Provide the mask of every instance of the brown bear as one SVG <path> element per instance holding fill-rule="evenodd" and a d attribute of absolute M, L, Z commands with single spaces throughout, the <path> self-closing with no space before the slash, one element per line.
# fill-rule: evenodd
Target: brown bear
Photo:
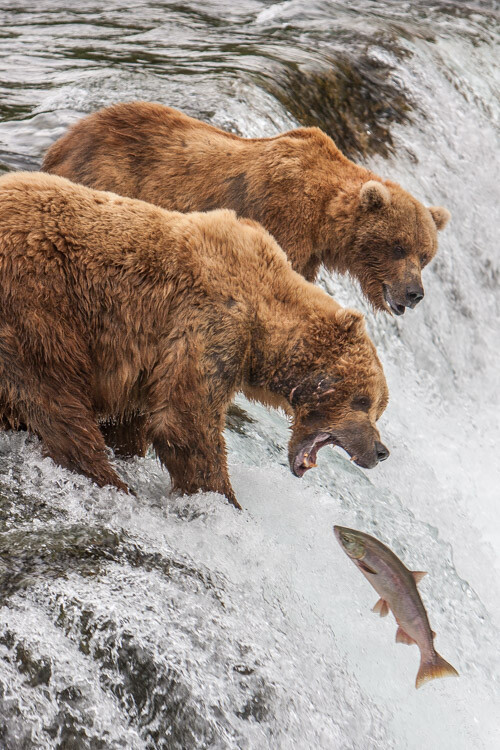
<path fill-rule="evenodd" d="M 173 486 L 188 494 L 201 489 L 221 492 L 237 506 L 228 475 L 223 434 L 226 410 L 238 389 L 268 405 L 281 406 L 294 417 L 288 455 L 291 469 L 298 477 L 314 465 L 319 448 L 328 444 L 342 446 L 360 466 L 370 468 L 389 455 L 374 424 L 386 407 L 388 392 L 382 368 L 359 313 L 341 308 L 332 298 L 294 272 L 283 251 L 261 226 L 228 210 L 187 214 L 169 212 L 149 204 L 73 184 L 65 179 L 41 173 L 16 173 L 0 177 L 0 402 L 7 417 L 24 424 L 40 437 L 45 453 L 59 464 L 87 475 L 99 484 L 127 489 L 109 462 L 99 421 L 125 422 L 130 436 L 143 435 L 170 473 Z"/>
<path fill-rule="evenodd" d="M 170 108 L 154 103 L 134 102 L 115 105 L 88 116 L 75 125 L 48 150 L 41 169 L 89 186 L 148 201 L 167 209 L 185 212 L 202 211 L 225 207 L 261 223 L 275 238 L 287 254 L 295 270 L 313 282 L 322 263 L 327 268 L 356 277 L 373 307 L 402 315 L 407 307 L 413 308 L 424 296 L 420 270 L 435 256 L 437 248 L 437 229 L 443 229 L 451 214 L 443 207 L 425 207 L 397 184 L 383 179 L 346 158 L 327 135 L 317 128 L 302 128 L 269 138 L 245 139 L 223 131 Z"/>

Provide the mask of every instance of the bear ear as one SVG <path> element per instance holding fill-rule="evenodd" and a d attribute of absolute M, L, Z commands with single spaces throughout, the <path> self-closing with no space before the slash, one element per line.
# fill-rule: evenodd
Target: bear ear
<path fill-rule="evenodd" d="M 436 226 L 437 230 L 441 230 L 445 228 L 451 218 L 451 214 L 447 208 L 443 207 L 429 207 L 428 211 L 429 210 Z"/>
<path fill-rule="evenodd" d="M 335 321 L 344 332 L 354 335 L 358 334 L 363 334 L 365 331 L 365 325 L 364 316 L 357 311 L 349 309 L 341 308 L 335 312 Z"/>
<path fill-rule="evenodd" d="M 391 202 L 391 194 L 388 188 L 380 182 L 373 180 L 371 180 L 364 183 L 360 191 L 360 204 L 363 208 L 370 209 L 376 209 L 388 206 Z"/>

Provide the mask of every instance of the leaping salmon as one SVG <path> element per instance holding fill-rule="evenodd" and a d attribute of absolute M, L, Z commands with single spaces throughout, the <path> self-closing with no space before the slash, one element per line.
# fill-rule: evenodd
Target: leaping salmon
<path fill-rule="evenodd" d="M 398 625 L 396 636 L 396 642 L 410 645 L 416 643 L 421 651 L 421 661 L 415 684 L 416 688 L 433 679 L 450 675 L 458 676 L 458 672 L 438 654 L 434 647 L 435 633 L 431 630 L 426 612 L 416 585 L 426 573 L 421 571 L 410 571 L 390 549 L 374 537 L 360 531 L 334 525 L 335 535 L 345 553 L 353 561 L 381 597 L 372 609 L 383 617 L 392 611 Z"/>

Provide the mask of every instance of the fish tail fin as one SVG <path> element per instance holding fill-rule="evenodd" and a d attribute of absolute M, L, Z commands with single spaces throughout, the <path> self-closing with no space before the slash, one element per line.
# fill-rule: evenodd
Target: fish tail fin
<path fill-rule="evenodd" d="M 455 668 L 436 652 L 427 656 L 422 655 L 420 666 L 416 679 L 415 685 L 417 689 L 427 682 L 436 678 L 440 678 L 453 675 L 458 676 L 458 673 Z"/>

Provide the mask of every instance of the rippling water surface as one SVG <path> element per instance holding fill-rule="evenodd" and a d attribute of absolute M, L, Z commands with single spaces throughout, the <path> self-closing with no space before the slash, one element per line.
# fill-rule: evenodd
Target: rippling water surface
<path fill-rule="evenodd" d="M 318 468 L 299 482 L 286 469 L 286 419 L 239 397 L 227 431 L 231 477 L 244 512 L 240 514 L 215 494 L 176 499 L 168 494 L 168 479 L 153 458 L 116 463 L 138 497 L 98 488 L 42 459 L 38 441 L 23 434 L 0 434 L 0 746 L 8 749 L 93 748 L 300 748 L 488 749 L 499 747 L 499 484 L 500 264 L 498 242 L 499 15 L 496 2 L 259 2 L 167 3 L 80 2 L 77 7 L 43 0 L 0 4 L 0 170 L 37 169 L 46 148 L 76 119 L 115 100 L 154 99 L 246 136 L 266 136 L 300 124 L 319 124 L 351 157 L 396 180 L 426 203 L 449 206 L 454 220 L 442 235 L 439 255 L 424 274 L 427 299 L 401 321 L 370 313 L 350 282 L 324 274 L 320 283 L 342 302 L 363 309 L 386 370 L 392 400 L 380 426 L 393 455 L 385 465 L 365 474 L 332 449 L 321 452 Z M 363 529 L 387 542 L 409 567 L 430 572 L 420 586 L 441 653 L 459 669 L 460 679 L 436 681 L 415 692 L 418 651 L 394 644 L 395 623 L 370 614 L 376 596 L 345 558 L 330 530 L 334 522 Z"/>

